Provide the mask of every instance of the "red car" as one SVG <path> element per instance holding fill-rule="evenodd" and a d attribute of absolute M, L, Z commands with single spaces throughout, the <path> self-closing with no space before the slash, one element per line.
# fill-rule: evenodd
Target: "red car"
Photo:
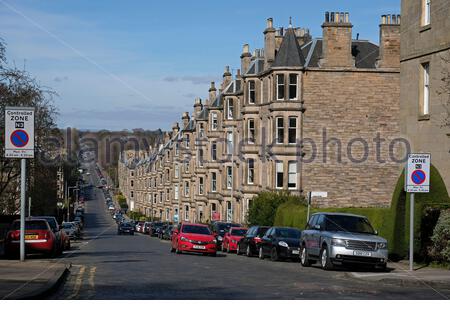
<path fill-rule="evenodd" d="M 25 220 L 25 253 L 42 253 L 49 256 L 55 256 L 58 250 L 58 246 L 55 235 L 47 221 L 43 219 L 36 219 L 34 218 Z M 7 256 L 14 256 L 19 254 L 20 250 L 20 220 L 15 220 L 12 225 L 11 228 L 6 237 L 5 246 L 5 252 Z"/>
<path fill-rule="evenodd" d="M 192 252 L 203 253 L 204 255 L 208 255 L 216 256 L 217 249 L 216 246 L 216 240 L 210 229 L 206 225 L 200 224 L 184 223 L 177 228 L 173 230 L 171 241 L 171 252 L 175 252 L 179 254 L 183 252 Z"/>
<path fill-rule="evenodd" d="M 248 229 L 247 228 L 237 227 L 231 227 L 229 231 L 225 233 L 222 244 L 222 251 L 225 252 L 237 251 L 237 245 L 239 241 L 240 240 L 244 237 Z"/>

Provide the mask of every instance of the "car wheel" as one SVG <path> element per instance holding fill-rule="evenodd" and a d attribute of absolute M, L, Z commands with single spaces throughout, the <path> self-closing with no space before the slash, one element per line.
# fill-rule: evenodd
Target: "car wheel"
<path fill-rule="evenodd" d="M 241 253 L 240 249 L 240 245 L 238 244 L 236 252 L 237 255 L 240 255 Z"/>
<path fill-rule="evenodd" d="M 252 257 L 252 253 L 251 250 L 250 245 L 247 245 L 246 252 L 246 256 L 248 257 Z"/>
<path fill-rule="evenodd" d="M 259 251 L 259 256 L 258 254 L 259 259 L 263 260 L 265 258 L 264 255 L 262 246 L 260 246 Z"/>
<path fill-rule="evenodd" d="M 215 252 L 211 254 L 212 257 L 216 257 L 217 256 L 217 252 Z"/>
<path fill-rule="evenodd" d="M 179 249 L 178 244 L 176 248 L 176 253 L 178 254 L 182 254 L 182 250 Z"/>
<path fill-rule="evenodd" d="M 175 252 L 175 247 L 174 249 L 172 245 L 171 248 L 170 252 L 173 253 Z"/>
<path fill-rule="evenodd" d="M 327 246 L 324 246 L 321 251 L 320 258 L 321 267 L 325 270 L 329 270 L 333 269 L 333 265 L 329 256 L 329 252 Z"/>
<path fill-rule="evenodd" d="M 302 266 L 305 267 L 309 267 L 311 264 L 309 258 L 308 260 L 308 255 L 307 250 L 305 246 L 302 246 L 300 257 L 300 261 Z"/>
<path fill-rule="evenodd" d="M 278 253 L 276 247 L 273 247 L 271 250 L 271 261 L 278 261 L 279 259 Z"/>

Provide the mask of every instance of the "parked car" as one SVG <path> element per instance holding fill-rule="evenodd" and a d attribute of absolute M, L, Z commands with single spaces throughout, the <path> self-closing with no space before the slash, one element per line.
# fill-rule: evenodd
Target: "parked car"
<path fill-rule="evenodd" d="M 237 254 L 245 253 L 249 257 L 253 256 L 258 254 L 258 247 L 262 237 L 263 237 L 266 232 L 270 227 L 264 226 L 253 226 L 248 229 L 246 234 L 243 238 L 238 241 Z"/>
<path fill-rule="evenodd" d="M 76 225 L 72 223 L 68 222 L 63 222 L 61 226 L 64 231 L 70 239 L 74 239 L 78 238 L 78 229 Z"/>
<path fill-rule="evenodd" d="M 263 259 L 268 255 L 272 261 L 277 261 L 281 259 L 298 259 L 300 251 L 300 243 L 301 231 L 295 228 L 279 227 L 273 227 L 268 229 L 265 235 L 261 239 L 259 246 L 259 258 Z"/>
<path fill-rule="evenodd" d="M 34 218 L 29 218 L 25 220 L 25 249 L 26 253 L 41 253 L 52 257 L 57 255 L 59 248 L 58 241 L 47 220 Z M 5 241 L 5 254 L 10 257 L 19 255 L 20 246 L 20 220 L 15 220 L 12 224 L 10 230 L 7 235 Z"/>
<path fill-rule="evenodd" d="M 379 237 L 366 217 L 344 213 L 319 213 L 312 215 L 301 237 L 301 264 L 306 267 L 315 262 L 320 262 L 322 268 L 326 270 L 332 269 L 336 265 L 358 264 L 372 266 L 378 268 L 385 269 L 388 257 L 388 245 L 386 239 Z"/>
<path fill-rule="evenodd" d="M 118 235 L 125 234 L 135 235 L 134 234 L 135 230 L 133 225 L 131 223 L 127 222 L 123 222 L 119 224 L 118 229 Z"/>
<path fill-rule="evenodd" d="M 74 229 L 75 233 L 75 238 L 80 238 L 81 236 L 81 230 L 77 222 L 71 221 L 73 222 L 63 222 L 62 226 L 65 230 L 66 228 L 68 229 L 72 227 Z"/>
<path fill-rule="evenodd" d="M 143 232 L 144 223 L 146 223 L 141 221 L 139 222 L 135 225 L 135 231 L 141 233 Z"/>
<path fill-rule="evenodd" d="M 77 223 L 80 227 L 81 231 L 84 227 L 84 224 L 82 219 L 80 218 L 82 217 L 75 217 L 73 221 Z"/>
<path fill-rule="evenodd" d="M 150 232 L 150 230 L 152 222 L 145 222 L 143 228 L 143 233 L 145 234 L 149 234 Z"/>
<path fill-rule="evenodd" d="M 179 254 L 183 252 L 192 252 L 203 253 L 204 255 L 208 255 L 216 256 L 217 250 L 217 241 L 208 226 L 200 224 L 187 223 L 183 223 L 182 225 L 174 229 L 173 230 L 171 242 L 171 252 L 175 252 Z"/>
<path fill-rule="evenodd" d="M 245 236 L 248 229 L 247 228 L 237 227 L 231 227 L 229 231 L 225 233 L 222 244 L 222 251 L 225 252 L 229 252 L 233 251 L 233 252 L 237 251 L 237 245 L 239 241 L 240 240 Z"/>
<path fill-rule="evenodd" d="M 162 234 L 161 239 L 164 240 L 170 240 L 172 236 L 173 226 L 174 225 L 168 225 L 167 228 L 165 228 L 163 233 Z"/>
<path fill-rule="evenodd" d="M 224 222 L 216 221 L 211 224 L 211 229 L 217 241 L 217 245 L 218 249 L 221 249 L 222 242 L 226 232 L 228 232 L 231 227 L 242 227 L 242 225 L 236 223 Z"/>
<path fill-rule="evenodd" d="M 164 225 L 164 222 L 153 222 L 151 225 L 150 230 L 149 228 L 149 233 L 151 237 L 157 237 L 158 235 L 158 234 Z"/>
<path fill-rule="evenodd" d="M 35 218 L 43 219 L 47 220 L 52 230 L 55 235 L 58 249 L 57 250 L 57 254 L 62 254 L 63 250 L 70 248 L 70 240 L 59 225 L 55 217 L 53 216 L 39 216 Z"/>

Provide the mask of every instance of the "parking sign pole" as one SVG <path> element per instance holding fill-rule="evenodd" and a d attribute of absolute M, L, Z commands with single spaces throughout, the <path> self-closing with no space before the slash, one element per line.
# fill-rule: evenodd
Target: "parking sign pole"
<path fill-rule="evenodd" d="M 415 201 L 414 197 L 415 193 L 410 193 L 410 238 L 409 243 L 410 241 L 409 256 L 409 271 L 413 271 L 413 267 L 414 249 L 414 201 Z"/>
<path fill-rule="evenodd" d="M 26 159 L 21 159 L 21 192 L 20 215 L 20 261 L 24 261 L 25 259 L 25 228 L 26 194 Z"/>

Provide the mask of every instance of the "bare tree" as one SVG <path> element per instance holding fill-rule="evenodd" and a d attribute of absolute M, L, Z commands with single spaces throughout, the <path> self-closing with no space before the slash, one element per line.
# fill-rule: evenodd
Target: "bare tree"
<path fill-rule="evenodd" d="M 445 109 L 445 113 L 442 125 L 444 127 L 450 127 L 450 53 L 445 54 L 441 54 L 442 63 L 444 66 L 441 72 L 442 76 L 441 81 L 441 86 L 437 92 L 438 95 L 442 97 L 443 105 Z"/>

